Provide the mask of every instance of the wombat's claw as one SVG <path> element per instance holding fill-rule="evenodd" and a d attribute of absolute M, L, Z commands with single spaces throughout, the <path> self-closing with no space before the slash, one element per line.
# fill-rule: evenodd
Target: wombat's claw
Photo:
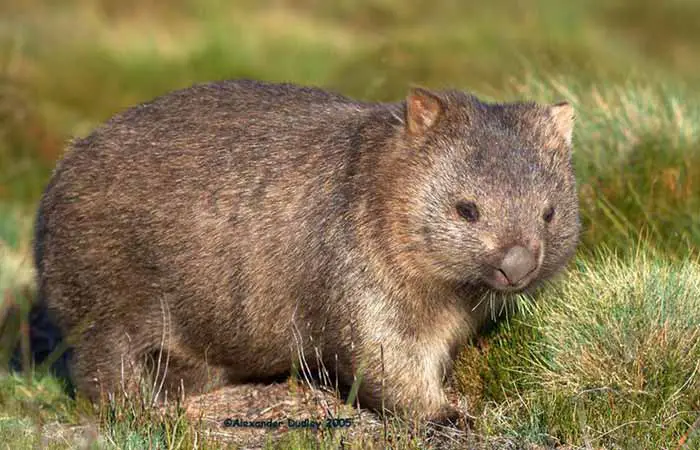
<path fill-rule="evenodd" d="M 466 431 L 472 427 L 473 423 L 473 419 L 454 406 L 449 405 L 442 408 L 440 412 L 435 415 L 430 421 L 431 425 L 436 428 L 452 428 Z"/>

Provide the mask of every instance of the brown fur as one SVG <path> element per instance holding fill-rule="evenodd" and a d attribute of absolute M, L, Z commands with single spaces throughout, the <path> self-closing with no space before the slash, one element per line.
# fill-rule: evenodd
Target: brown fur
<path fill-rule="evenodd" d="M 75 335 L 71 373 L 78 390 L 92 397 L 120 389 L 124 373 L 154 372 L 160 355 L 159 375 L 166 373 L 165 390 L 201 391 L 209 381 L 234 383 L 284 374 L 302 354 L 312 370 L 321 362 L 347 384 L 362 370 L 361 404 L 375 409 L 381 405 L 383 377 L 385 407 L 396 410 L 413 409 L 428 417 L 440 417 L 447 407 L 442 385 L 457 347 L 486 323 L 494 305 L 482 298 L 497 290 L 490 279 L 508 247 L 516 244 L 540 251 L 538 268 L 527 282 L 529 287 L 559 271 L 574 253 L 579 229 L 576 190 L 571 164 L 569 137 L 574 113 L 569 105 L 487 104 L 457 91 L 412 90 L 406 101 L 392 104 L 363 103 L 317 89 L 240 80 L 203 84 L 169 94 L 115 116 L 85 139 L 76 140 L 56 169 L 40 205 L 36 228 L 35 257 L 41 298 L 64 332 Z M 456 202 L 474 200 L 481 216 L 472 224 L 455 212 Z M 554 220 L 546 224 L 541 214 L 550 205 L 555 207 Z M 507 293 L 499 293 L 496 300 L 507 301 Z"/>

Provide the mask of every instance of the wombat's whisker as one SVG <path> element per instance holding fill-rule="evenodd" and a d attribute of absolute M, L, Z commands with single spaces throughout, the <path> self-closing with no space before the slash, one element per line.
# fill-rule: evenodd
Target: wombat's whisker
<path fill-rule="evenodd" d="M 477 310 L 487 297 L 488 297 L 489 293 L 490 292 L 486 291 L 482 293 L 479 300 L 472 309 L 472 312 Z"/>
<path fill-rule="evenodd" d="M 496 297 L 495 293 L 491 292 L 490 291 L 488 295 L 489 297 L 489 307 L 491 318 L 491 320 L 495 322 L 496 321 L 495 304 Z"/>

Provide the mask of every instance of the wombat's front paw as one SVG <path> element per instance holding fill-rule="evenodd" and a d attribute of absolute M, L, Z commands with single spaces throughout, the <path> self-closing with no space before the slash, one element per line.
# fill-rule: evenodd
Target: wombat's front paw
<path fill-rule="evenodd" d="M 429 419 L 430 422 L 438 426 L 454 428 L 465 430 L 471 428 L 472 424 L 471 418 L 464 413 L 464 412 L 450 404 L 444 406 L 435 414 Z"/>

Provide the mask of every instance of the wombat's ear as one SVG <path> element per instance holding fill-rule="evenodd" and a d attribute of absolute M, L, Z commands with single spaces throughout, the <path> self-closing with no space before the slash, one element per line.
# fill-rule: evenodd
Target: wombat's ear
<path fill-rule="evenodd" d="M 572 105 L 567 102 L 561 102 L 550 106 L 549 110 L 552 117 L 556 130 L 563 138 L 567 145 L 571 146 L 575 115 L 575 111 Z"/>
<path fill-rule="evenodd" d="M 426 131 L 436 123 L 443 111 L 443 105 L 441 100 L 434 94 L 426 89 L 418 87 L 413 87 L 409 92 L 406 101 L 406 126 L 408 131 L 412 134 L 419 134 Z"/>

